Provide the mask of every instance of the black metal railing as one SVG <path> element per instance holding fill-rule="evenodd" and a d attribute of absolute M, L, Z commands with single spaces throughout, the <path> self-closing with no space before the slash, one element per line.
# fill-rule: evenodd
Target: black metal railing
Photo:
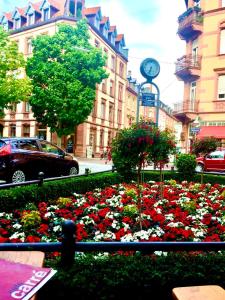
<path fill-rule="evenodd" d="M 0 251 L 26 251 L 61 252 L 61 261 L 64 266 L 69 266 L 73 263 L 75 258 L 76 252 L 105 252 L 126 251 L 137 251 L 142 252 L 145 254 L 149 254 L 155 251 L 164 251 L 168 252 L 175 251 L 214 251 L 225 250 L 225 242 L 184 242 L 180 241 L 168 242 L 75 242 L 75 225 L 73 221 L 68 220 L 63 223 L 62 228 L 62 242 L 42 243 L 4 243 L 0 244 Z"/>

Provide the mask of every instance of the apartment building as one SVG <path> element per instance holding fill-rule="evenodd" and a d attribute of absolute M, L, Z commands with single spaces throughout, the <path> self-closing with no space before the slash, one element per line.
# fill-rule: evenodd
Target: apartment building
<path fill-rule="evenodd" d="M 182 57 L 177 60 L 175 73 L 178 79 L 184 81 L 184 89 L 183 102 L 176 104 L 174 108 L 176 117 L 182 122 L 183 128 L 181 136 L 182 140 L 182 147 L 185 151 L 189 151 L 192 143 L 195 138 L 201 138 L 207 136 L 215 136 L 221 143 L 225 143 L 225 0 L 185 0 L 186 10 L 178 19 L 178 34 L 180 38 L 186 42 L 186 52 Z"/>
<path fill-rule="evenodd" d="M 74 26 L 78 20 L 82 18 L 86 18 L 88 22 L 90 37 L 90 41 L 93 46 L 100 48 L 107 57 L 106 67 L 109 77 L 96 87 L 96 97 L 93 110 L 85 123 L 79 125 L 70 136 L 66 137 L 61 143 L 65 149 L 69 140 L 72 145 L 72 150 L 77 156 L 84 157 L 95 157 L 100 156 L 101 152 L 109 145 L 119 129 L 124 127 L 126 78 L 127 71 L 128 51 L 126 48 L 124 35 L 117 32 L 116 26 L 110 24 L 110 17 L 102 16 L 101 7 L 86 7 L 85 0 L 43 0 L 35 3 L 28 2 L 26 7 L 21 8 L 17 7 L 12 12 L 2 13 L 0 19 L 0 23 L 10 34 L 10 38 L 17 42 L 19 50 L 26 56 L 32 55 L 32 39 L 44 34 L 53 35 L 57 32 L 57 25 L 61 23 L 67 23 Z M 0 121 L 0 135 L 7 136 L 40 136 L 56 143 L 56 135 L 50 133 L 50 130 L 37 123 L 33 116 L 31 109 L 28 103 L 19 103 L 13 107 L 11 111 L 6 111 L 6 115 L 4 119 Z"/>

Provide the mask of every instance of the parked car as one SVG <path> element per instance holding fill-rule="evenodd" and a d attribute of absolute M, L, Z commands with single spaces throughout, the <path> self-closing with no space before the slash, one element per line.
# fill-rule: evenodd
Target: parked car
<path fill-rule="evenodd" d="M 196 171 L 198 172 L 207 171 L 225 171 L 225 150 L 217 150 L 213 152 L 212 152 L 207 155 L 203 157 L 199 157 L 196 159 L 197 161 Z"/>
<path fill-rule="evenodd" d="M 43 172 L 45 178 L 67 175 L 74 175 L 79 173 L 79 165 L 77 160 L 72 155 L 68 154 L 63 150 L 57 146 L 47 141 L 36 138 L 0 138 L 0 179 L 5 181 L 14 183 L 23 182 L 27 180 L 37 179 L 39 172 Z"/>

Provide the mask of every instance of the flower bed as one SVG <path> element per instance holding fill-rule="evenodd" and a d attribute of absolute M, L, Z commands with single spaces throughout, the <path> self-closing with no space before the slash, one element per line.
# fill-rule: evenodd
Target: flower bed
<path fill-rule="evenodd" d="M 76 237 L 77 241 L 192 241 L 225 241 L 225 186 L 219 185 L 186 183 L 177 184 L 174 180 L 166 181 L 162 191 L 161 183 L 150 182 L 138 187 L 134 184 L 125 184 L 115 185 L 101 190 L 97 189 L 84 195 L 75 194 L 70 198 L 60 198 L 51 204 L 41 202 L 37 208 L 32 204 L 27 205 L 26 210 L 17 210 L 10 213 L 0 213 L 0 242 L 54 242 L 61 239 L 61 225 L 63 220 L 70 219 L 75 221 L 77 228 Z"/>

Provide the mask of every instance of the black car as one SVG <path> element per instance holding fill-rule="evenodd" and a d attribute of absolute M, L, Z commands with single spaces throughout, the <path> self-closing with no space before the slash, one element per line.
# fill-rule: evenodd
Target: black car
<path fill-rule="evenodd" d="M 57 146 L 47 141 L 36 138 L 19 138 L 0 138 L 0 179 L 5 181 L 14 183 L 23 182 L 27 180 L 37 179 L 39 172 L 43 172 L 45 178 L 52 177 L 74 175 L 79 173 L 79 165 L 77 160 L 73 156 L 68 154 L 63 150 Z"/>

